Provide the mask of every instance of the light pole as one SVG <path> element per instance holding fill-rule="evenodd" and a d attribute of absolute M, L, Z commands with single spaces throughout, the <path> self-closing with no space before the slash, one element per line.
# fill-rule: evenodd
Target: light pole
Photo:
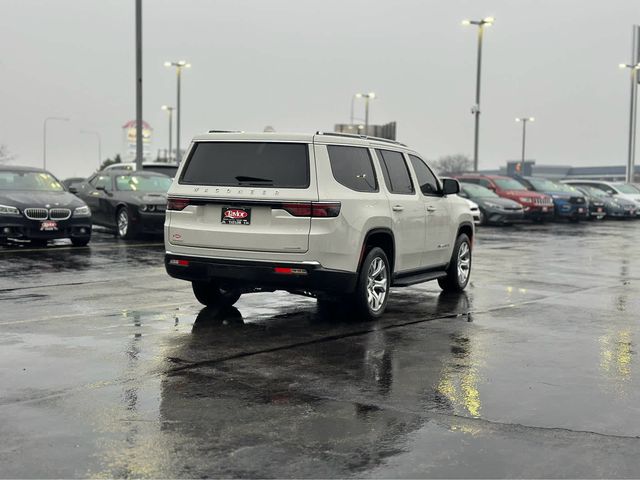
<path fill-rule="evenodd" d="M 47 122 L 51 120 L 64 121 L 68 122 L 70 118 L 62 117 L 48 117 L 44 119 L 43 132 L 43 169 L 47 170 L 46 169 L 46 164 L 47 144 Z"/>
<path fill-rule="evenodd" d="M 491 26 L 495 20 L 493 17 L 487 17 L 481 20 L 463 20 L 462 25 L 476 25 L 478 28 L 477 63 L 476 88 L 476 95 L 475 104 L 471 111 L 475 116 L 474 152 L 474 171 L 477 172 L 479 159 L 478 155 L 479 139 L 480 107 L 481 75 L 482 46 L 483 42 L 484 28 L 486 26 Z"/>
<path fill-rule="evenodd" d="M 183 60 L 178 61 L 168 61 L 164 63 L 164 67 L 175 67 L 176 71 L 177 79 L 177 96 L 176 109 L 177 113 L 176 118 L 176 160 L 179 161 L 180 159 L 180 138 L 181 116 L 181 76 L 183 68 L 190 68 L 191 64 Z"/>
<path fill-rule="evenodd" d="M 81 130 L 81 132 L 79 133 L 85 134 L 94 135 L 97 137 L 98 141 L 98 167 L 100 167 L 101 163 L 101 137 L 99 133 L 100 132 L 94 131 Z"/>
<path fill-rule="evenodd" d="M 351 110 L 351 124 L 353 124 L 354 117 L 353 112 L 354 98 L 365 98 L 365 135 L 368 135 L 369 119 L 369 101 L 376 98 L 376 94 L 373 92 L 368 93 L 357 93 L 352 97 Z"/>
<path fill-rule="evenodd" d="M 175 107 L 168 106 L 166 105 L 162 105 L 161 109 L 166 111 L 168 112 L 169 124 L 169 138 L 168 149 L 169 147 L 168 154 L 168 161 L 171 161 L 172 143 L 172 126 L 173 112 L 175 108 Z"/>
<path fill-rule="evenodd" d="M 638 79 L 638 73 L 640 69 L 640 62 L 634 65 L 624 64 L 619 64 L 619 68 L 628 68 L 631 72 L 630 114 L 629 125 L 628 151 L 628 155 L 625 179 L 626 183 L 632 183 L 634 180 L 635 158 L 636 129 L 637 113 L 637 101 Z"/>
<path fill-rule="evenodd" d="M 528 122 L 534 122 L 536 118 L 532 117 L 520 117 L 515 119 L 516 122 L 522 122 L 522 142 L 521 165 L 521 171 L 520 169 L 521 174 L 524 174 L 525 158 L 526 134 L 526 126 Z"/>

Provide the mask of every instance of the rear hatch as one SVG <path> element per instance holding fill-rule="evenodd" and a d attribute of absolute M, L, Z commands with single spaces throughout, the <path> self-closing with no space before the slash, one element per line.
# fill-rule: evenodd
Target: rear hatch
<path fill-rule="evenodd" d="M 307 142 L 279 142 L 259 140 L 237 141 L 201 141 L 194 143 L 178 180 L 170 192 L 168 219 L 168 239 L 171 244 L 204 248 L 247 251 L 301 253 L 308 251 L 311 222 L 310 211 L 311 203 L 318 200 L 313 151 Z"/>

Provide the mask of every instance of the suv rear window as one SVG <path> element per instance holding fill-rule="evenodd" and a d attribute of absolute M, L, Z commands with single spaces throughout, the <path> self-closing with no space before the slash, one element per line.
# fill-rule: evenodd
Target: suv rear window
<path fill-rule="evenodd" d="M 288 188 L 308 188 L 310 183 L 308 145 L 299 143 L 241 142 L 198 142 L 194 147 L 181 175 L 179 183 L 184 184 L 222 186 L 246 186 Z"/>
<path fill-rule="evenodd" d="M 377 181 L 368 149 L 360 147 L 341 146 L 329 145 L 327 147 L 332 171 L 334 178 L 341 184 L 349 189 L 361 192 L 378 192 Z"/>

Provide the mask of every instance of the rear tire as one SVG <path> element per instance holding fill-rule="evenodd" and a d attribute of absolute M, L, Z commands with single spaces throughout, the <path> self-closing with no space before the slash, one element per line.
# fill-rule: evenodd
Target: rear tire
<path fill-rule="evenodd" d="M 192 289 L 197 300 L 202 304 L 209 307 L 223 307 L 230 306 L 236 303 L 241 295 L 240 291 L 223 289 L 213 282 L 198 282 L 194 281 L 192 284 Z"/>
<path fill-rule="evenodd" d="M 457 239 L 455 244 L 450 262 L 447 271 L 447 276 L 438 279 L 439 286 L 446 292 L 462 292 L 466 287 L 470 278 L 472 259 L 471 243 L 467 234 L 460 234 Z"/>
<path fill-rule="evenodd" d="M 385 311 L 390 289 L 392 274 L 387 256 L 384 250 L 378 247 L 373 247 L 367 253 L 361 265 L 355 291 L 353 295 L 354 303 L 357 313 L 365 319 L 372 320 L 381 317 Z"/>

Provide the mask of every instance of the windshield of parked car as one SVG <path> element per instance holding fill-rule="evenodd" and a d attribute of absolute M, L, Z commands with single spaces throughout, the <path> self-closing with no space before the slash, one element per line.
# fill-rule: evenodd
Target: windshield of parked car
<path fill-rule="evenodd" d="M 526 187 L 517 181 L 513 179 L 507 178 L 498 178 L 493 180 L 501 189 L 506 190 L 526 190 Z"/>
<path fill-rule="evenodd" d="M 463 183 L 461 185 L 463 192 L 467 194 L 470 198 L 494 198 L 499 196 L 494 192 L 482 186 L 473 184 Z"/>
<path fill-rule="evenodd" d="M 564 191 L 564 189 L 554 182 L 546 179 L 531 178 L 527 180 L 533 185 L 533 186 L 537 191 L 550 192 L 560 191 Z"/>
<path fill-rule="evenodd" d="M 640 191 L 633 186 L 634 185 L 626 184 L 616 184 L 615 187 L 621 192 L 627 194 L 637 195 L 640 194 Z"/>
<path fill-rule="evenodd" d="M 0 171 L 0 190 L 23 190 L 46 191 L 64 191 L 64 187 L 51 175 L 45 172 L 25 171 Z"/>
<path fill-rule="evenodd" d="M 172 181 L 169 177 L 159 176 L 126 175 L 125 175 L 116 176 L 116 189 L 122 191 L 153 192 L 160 192 L 164 193 L 168 191 Z"/>
<path fill-rule="evenodd" d="M 575 193 L 579 191 L 574 187 L 570 185 L 561 183 L 556 183 L 554 182 L 555 187 L 556 186 L 557 190 L 554 190 L 560 192 Z"/>

